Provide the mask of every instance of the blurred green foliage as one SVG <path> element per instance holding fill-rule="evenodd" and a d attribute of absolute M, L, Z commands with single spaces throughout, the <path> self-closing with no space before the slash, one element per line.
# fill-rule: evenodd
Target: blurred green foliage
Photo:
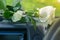
<path fill-rule="evenodd" d="M 21 0 L 6 0 L 6 4 L 12 6 L 16 6 L 16 4 Z"/>
<path fill-rule="evenodd" d="M 26 11 L 28 11 L 33 10 L 37 8 L 41 8 L 45 6 L 54 6 L 56 9 L 56 16 L 60 17 L 60 2 L 59 4 L 57 0 L 22 0 L 21 2 L 22 8 Z"/>
<path fill-rule="evenodd" d="M 60 18 L 60 3 L 56 0 L 0 0 L 0 9 L 5 9 L 6 7 L 6 5 L 15 6 L 16 6 L 16 4 L 20 1 L 22 8 L 26 11 L 33 10 L 37 8 L 41 8 L 45 6 L 52 6 L 56 7 L 56 16 L 59 16 Z"/>
<path fill-rule="evenodd" d="M 0 9 L 4 9 L 5 11 L 6 5 L 6 1 L 4 0 L 0 0 Z"/>

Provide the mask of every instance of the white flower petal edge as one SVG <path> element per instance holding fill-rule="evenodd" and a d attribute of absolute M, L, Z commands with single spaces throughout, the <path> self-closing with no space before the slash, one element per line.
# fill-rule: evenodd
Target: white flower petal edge
<path fill-rule="evenodd" d="M 22 20 L 20 19 L 24 16 L 23 15 L 24 12 L 19 10 L 18 12 L 17 10 L 17 12 L 13 14 L 12 19 L 13 22 L 18 22 L 16 21 Z"/>

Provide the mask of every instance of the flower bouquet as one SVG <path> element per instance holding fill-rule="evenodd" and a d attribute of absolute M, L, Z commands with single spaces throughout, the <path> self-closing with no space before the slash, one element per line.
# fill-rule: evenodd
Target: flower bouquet
<path fill-rule="evenodd" d="M 50 11 L 47 13 L 47 11 L 46 10 L 50 10 L 51 8 L 49 9 L 49 7 L 46 7 L 46 8 L 41 8 L 41 10 L 40 10 L 40 7 L 41 5 L 39 5 L 40 4 L 40 1 L 38 0 L 35 1 L 34 0 L 0 0 L 0 10 L 2 10 L 2 12 L 0 12 L 0 13 L 2 13 L 1 15 L 3 16 L 3 18 L 13 23 L 17 23 L 18 22 L 18 23 L 27 23 L 28 25 L 29 23 L 33 24 L 34 28 L 36 29 L 37 20 L 39 22 L 40 21 L 41 22 L 42 21 L 42 22 L 48 19 L 47 18 L 45 19 L 45 17 L 50 16 L 47 14 L 50 13 Z M 10 2 L 9 1 L 10 1 Z M 53 8 L 53 7 L 52 8 Z M 44 12 L 44 13 L 43 13 Z"/>

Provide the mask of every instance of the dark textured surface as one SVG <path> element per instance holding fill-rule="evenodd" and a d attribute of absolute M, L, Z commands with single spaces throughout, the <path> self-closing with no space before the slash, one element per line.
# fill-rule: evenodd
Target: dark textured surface
<path fill-rule="evenodd" d="M 33 26 L 29 24 L 30 25 L 22 24 L 18 24 L 8 23 L 0 22 L 0 33 L 2 31 L 6 32 L 4 31 L 11 31 L 9 32 L 15 31 L 19 31 L 20 32 L 24 30 L 22 29 L 26 29 L 27 31 L 27 35 L 23 36 L 26 38 L 27 36 L 27 40 L 42 40 L 44 36 L 43 29 L 43 27 L 41 26 L 37 26 L 37 29 L 35 31 Z"/>
<path fill-rule="evenodd" d="M 60 40 L 60 26 L 56 31 L 54 35 L 53 36 L 52 40 Z"/>
<path fill-rule="evenodd" d="M 43 40 L 51 40 L 52 37 L 55 32 L 60 25 L 60 19 L 57 19 L 55 22 L 50 28 L 47 34 L 44 38 Z"/>

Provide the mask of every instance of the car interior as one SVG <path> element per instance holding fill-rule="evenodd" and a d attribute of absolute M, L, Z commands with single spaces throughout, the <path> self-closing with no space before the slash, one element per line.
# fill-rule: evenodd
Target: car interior
<path fill-rule="evenodd" d="M 60 40 L 60 0 L 0 0 L 0 40 Z"/>

